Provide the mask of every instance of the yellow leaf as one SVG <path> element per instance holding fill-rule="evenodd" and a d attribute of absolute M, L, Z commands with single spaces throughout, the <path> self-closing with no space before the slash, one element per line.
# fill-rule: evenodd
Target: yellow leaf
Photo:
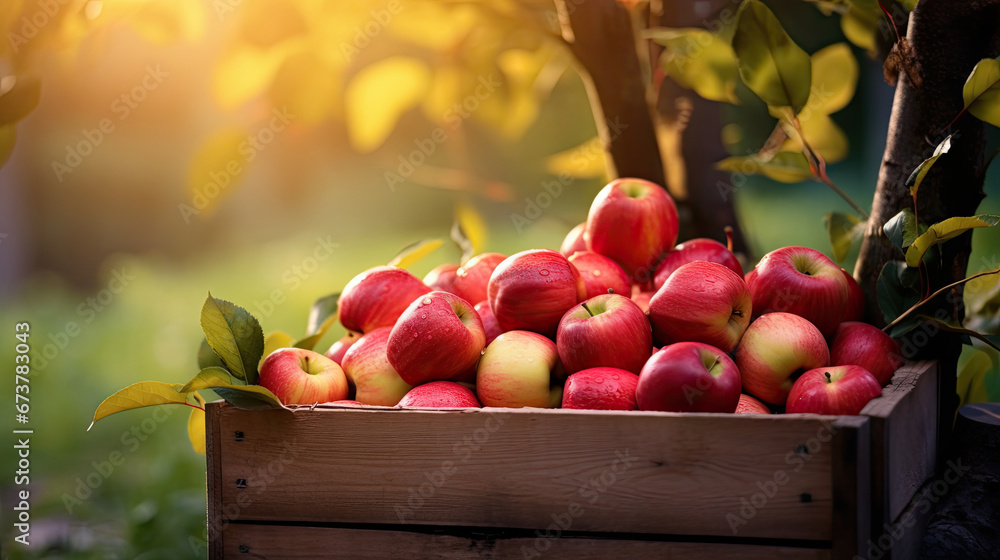
<path fill-rule="evenodd" d="M 822 49 L 812 55 L 812 75 L 810 96 L 805 108 L 800 112 L 799 119 L 811 117 L 811 113 L 831 114 L 844 108 L 854 96 L 858 78 L 858 64 L 847 43 L 838 43 Z"/>
<path fill-rule="evenodd" d="M 274 79 L 278 69 L 289 54 L 289 50 L 287 46 L 264 49 L 245 44 L 238 44 L 228 50 L 222 56 L 212 75 L 212 92 L 219 105 L 226 109 L 231 109 L 264 92 Z"/>
<path fill-rule="evenodd" d="M 128 410 L 150 406 L 165 404 L 185 404 L 187 400 L 187 394 L 180 392 L 182 385 L 178 384 L 170 384 L 152 381 L 147 381 L 133 384 L 117 392 L 106 399 L 100 404 L 95 412 L 91 426 L 99 420 L 116 413 Z"/>
<path fill-rule="evenodd" d="M 189 417 L 187 427 L 189 439 L 195 452 L 204 455 L 206 452 L 206 435 L 205 412 L 204 407 L 206 403 L 205 399 L 198 393 L 193 393 L 193 396 L 201 408 L 193 408 Z"/>
<path fill-rule="evenodd" d="M 261 360 L 262 362 L 271 353 L 278 349 L 291 347 L 294 343 L 294 338 L 290 335 L 281 331 L 276 331 L 269 334 L 265 337 L 264 350 Z"/>
<path fill-rule="evenodd" d="M 487 227 L 484 220 L 475 207 L 466 202 L 457 202 L 455 209 L 455 219 L 465 236 L 471 244 L 472 248 L 472 255 L 479 254 L 485 245 L 487 237 Z"/>
<path fill-rule="evenodd" d="M 957 380 L 956 392 L 960 399 L 960 406 L 980 402 L 988 402 L 989 398 L 985 383 L 986 375 L 995 367 L 992 358 L 987 352 L 969 347 L 963 347 L 962 358 L 964 358 L 964 363 L 960 365 Z"/>
<path fill-rule="evenodd" d="M 308 125 L 314 125 L 322 122 L 337 112 L 341 93 L 342 68 L 328 63 L 326 58 L 310 50 L 301 50 L 288 55 L 279 68 L 268 92 L 269 98 L 273 106 L 287 111 L 294 116 L 294 120 Z"/>
<path fill-rule="evenodd" d="M 193 208 L 210 215 L 223 199 L 233 193 L 245 174 L 248 164 L 245 148 L 248 136 L 245 131 L 233 127 L 215 133 L 202 144 L 192 161 L 188 176 L 188 185 Z"/>
<path fill-rule="evenodd" d="M 969 112 L 981 120 L 995 126 L 1000 126 L 1000 59 L 983 59 L 977 64 L 968 78 L 963 88 L 963 97 L 965 105 Z"/>
<path fill-rule="evenodd" d="M 931 247 L 954 238 L 971 229 L 996 226 L 1000 221 L 1000 216 L 984 214 L 970 217 L 952 217 L 931 225 L 926 232 L 917 237 L 907 250 L 905 257 L 907 266 L 914 268 L 918 266 L 927 250 Z"/>
<path fill-rule="evenodd" d="M 596 136 L 571 149 L 547 157 L 545 162 L 546 170 L 553 175 L 566 175 L 576 178 L 608 177 L 607 165 L 604 147 L 600 138 Z"/>
<path fill-rule="evenodd" d="M 430 83 L 425 97 L 421 105 L 422 111 L 427 118 L 436 124 L 454 129 L 459 121 L 455 120 L 457 115 L 453 108 L 456 103 L 461 101 L 470 84 L 474 81 L 472 74 L 456 66 L 450 65 L 433 68 L 433 78 Z"/>
<path fill-rule="evenodd" d="M 821 155 L 827 163 L 833 163 L 843 160 L 848 154 L 848 139 L 844 133 L 828 115 L 820 113 L 812 113 L 807 119 L 800 119 L 802 134 L 813 150 Z M 796 137 L 790 137 L 781 145 L 781 150 L 788 151 L 801 151 L 802 147 L 801 141 Z"/>
<path fill-rule="evenodd" d="M 852 43 L 866 50 L 871 57 L 877 55 L 877 47 L 875 38 L 878 28 L 880 12 L 874 13 L 852 7 L 841 16 L 841 29 L 847 39 Z"/>
<path fill-rule="evenodd" d="M 443 245 L 443 241 L 438 239 L 429 239 L 420 241 L 407 246 L 398 253 L 387 265 L 400 268 L 405 269 L 414 264 Z"/>
<path fill-rule="evenodd" d="M 650 31 L 649 36 L 666 47 L 660 59 L 660 65 L 669 77 L 684 87 L 692 90 L 702 97 L 711 100 L 738 104 L 735 89 L 738 77 L 737 59 L 730 42 L 706 30 L 690 28 L 691 29 L 656 29 Z"/>
<path fill-rule="evenodd" d="M 390 134 L 401 116 L 420 102 L 430 83 L 430 72 L 425 64 L 418 59 L 401 56 L 394 56 L 368 66 L 359 72 L 348 85 L 345 97 L 347 127 L 352 145 L 358 152 L 369 153 L 381 146 Z"/>
<path fill-rule="evenodd" d="M 731 157 L 717 163 L 715 168 L 737 174 L 749 175 L 754 174 L 760 174 L 783 183 L 794 183 L 813 178 L 813 174 L 804 155 L 799 152 L 780 151 L 771 159 L 766 161 L 755 155 L 751 156 Z"/>
<path fill-rule="evenodd" d="M 410 44 L 439 52 L 445 52 L 454 48 L 475 29 L 477 23 L 482 23 L 476 10 L 470 6 L 445 6 L 439 2 L 405 2 L 405 8 L 386 27 L 388 33 Z"/>
<path fill-rule="evenodd" d="M 203 369 L 182 388 L 179 392 L 188 393 L 220 385 L 230 385 L 234 382 L 232 375 L 224 368 L 212 366 Z"/>

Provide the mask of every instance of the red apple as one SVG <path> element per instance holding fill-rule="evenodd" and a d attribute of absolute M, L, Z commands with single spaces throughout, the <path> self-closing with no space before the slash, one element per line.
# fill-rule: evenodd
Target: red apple
<path fill-rule="evenodd" d="M 281 348 L 268 355 L 261 364 L 259 372 L 259 384 L 269 390 L 285 405 L 301 404 L 308 405 L 346 399 L 348 395 L 348 383 L 344 372 L 337 363 L 323 355 L 313 351 L 299 348 Z"/>
<path fill-rule="evenodd" d="M 771 414 L 770 409 L 760 401 L 749 395 L 745 394 L 741 394 L 739 400 L 735 413 L 740 414 Z"/>
<path fill-rule="evenodd" d="M 678 412 L 735 412 L 739 399 L 741 382 L 740 373 L 732 359 L 723 351 L 710 345 L 696 342 L 680 342 L 663 348 L 649 359 L 641 371 L 636 391 L 637 404 L 640 410 L 648 410 Z"/>
<path fill-rule="evenodd" d="M 569 309 L 560 321 L 556 338 L 557 351 L 567 373 L 571 374 L 586 369 L 601 367 L 609 367 L 621 369 L 637 374 L 651 354 L 652 338 L 649 320 L 639 307 L 627 297 L 615 294 L 602 294 L 594 297 Z"/>
<path fill-rule="evenodd" d="M 670 275 L 681 266 L 690 262 L 705 261 L 719 263 L 729 268 L 742 277 L 744 273 L 740 264 L 733 253 L 723 244 L 715 240 L 707 238 L 696 238 L 682 243 L 667 252 L 656 268 L 654 276 L 654 289 L 659 289 Z"/>
<path fill-rule="evenodd" d="M 553 381 L 558 379 L 557 368 L 560 361 L 555 343 L 538 333 L 514 330 L 501 334 L 487 347 L 480 360 L 476 382 L 477 395 L 484 406 L 507 407 L 547 407 L 558 406 L 562 387 L 553 387 Z"/>
<path fill-rule="evenodd" d="M 467 263 L 457 270 L 455 282 L 455 294 L 470 302 L 479 302 L 488 299 L 488 283 L 495 268 L 507 257 L 497 253 L 484 253 L 472 257 Z"/>
<path fill-rule="evenodd" d="M 349 382 L 355 389 L 355 399 L 365 404 L 388 406 L 394 406 L 413 387 L 402 380 L 387 358 L 387 344 L 392 328 L 384 327 L 370 332 L 361 337 L 347 352 L 343 360 L 342 366 Z"/>
<path fill-rule="evenodd" d="M 737 345 L 750 322 L 751 314 L 751 299 L 749 290 L 741 276 L 720 263 L 696 261 L 681 266 L 666 281 L 649 302 L 649 317 L 657 341 L 663 344 L 685 341 L 702 342 L 719 348 L 725 352 L 731 352 Z"/>
<path fill-rule="evenodd" d="M 841 269 L 847 283 L 849 295 L 844 317 L 842 321 L 862 321 L 864 316 L 865 308 L 865 303 L 864 292 L 855 279 L 846 270 Z"/>
<path fill-rule="evenodd" d="M 810 413 L 830 415 L 858 415 L 867 403 L 882 394 L 881 387 L 873 375 L 862 367 L 852 365 L 812 369 L 802 374 L 795 382 L 788 396 L 785 413 Z"/>
<path fill-rule="evenodd" d="M 869 324 L 858 322 L 844 322 L 838 327 L 830 347 L 832 364 L 836 366 L 847 365 L 856 365 L 868 370 L 883 387 L 888 384 L 893 374 L 904 362 L 899 344 L 880 329 Z"/>
<path fill-rule="evenodd" d="M 576 268 L 563 255 L 551 250 L 539 249 L 521 252 L 505 259 L 494 271 L 489 283 L 488 290 L 490 306 L 500 326 L 504 331 L 519 330 L 529 330 L 554 338 L 560 320 L 567 310 L 587 298 L 585 285 Z"/>
<path fill-rule="evenodd" d="M 474 306 L 475 311 L 478 313 L 483 324 L 486 337 L 485 342 L 487 346 L 498 336 L 504 332 L 500 327 L 489 305 L 489 300 L 481 301 Z"/>
<path fill-rule="evenodd" d="M 832 335 L 843 318 L 849 302 L 849 287 L 844 274 L 840 268 L 824 254 L 810 248 L 793 246 L 775 250 L 765 255 L 757 265 L 755 274 L 748 283 L 753 303 L 754 317 L 777 311 L 796 314 L 810 321 L 826 336 Z"/>
<path fill-rule="evenodd" d="M 456 273 L 460 265 L 453 263 L 444 263 L 431 270 L 423 279 L 423 283 L 432 291 L 444 291 L 457 294 L 455 289 Z"/>
<path fill-rule="evenodd" d="M 471 390 L 455 382 L 443 381 L 436 381 L 414 387 L 399 401 L 399 406 L 406 407 L 441 408 L 481 408 L 480 404 Z"/>
<path fill-rule="evenodd" d="M 798 315 L 777 312 L 765 314 L 750 324 L 735 352 L 735 361 L 742 376 L 743 388 L 746 392 L 768 403 L 777 405 L 784 404 L 794 381 L 801 372 L 830 365 L 829 349 L 822 334 L 813 324 Z"/>
<path fill-rule="evenodd" d="M 485 333 L 481 319 L 470 304 L 458 296 L 442 291 L 435 291 L 418 298 L 404 311 L 392 329 L 387 342 L 387 358 L 405 382 L 413 386 L 435 380 L 451 379 L 461 374 L 476 363 L 485 345 Z"/>
<path fill-rule="evenodd" d="M 651 279 L 656 265 L 663 253 L 673 247 L 677 238 L 679 225 L 676 207 L 672 199 L 665 189 L 651 182 L 639 179 L 622 178 L 614 180 L 602 189 L 595 198 L 591 206 L 586 224 L 588 250 L 613 258 L 634 280 L 643 281 Z"/>
<path fill-rule="evenodd" d="M 562 408 L 571 409 L 614 410 L 637 410 L 636 389 L 639 379 L 636 374 L 612 367 L 596 367 L 573 373 L 567 378 L 562 397 Z"/>
<path fill-rule="evenodd" d="M 361 338 L 362 334 L 352 331 L 348 331 L 342 338 L 332 344 L 325 354 L 325 356 L 333 360 L 339 365 L 341 365 L 343 357 L 349 348 Z"/>
<path fill-rule="evenodd" d="M 561 245 L 559 252 L 568 258 L 574 253 L 578 251 L 583 251 L 587 250 L 586 233 L 586 222 L 583 222 L 572 229 L 567 235 Z"/>
<path fill-rule="evenodd" d="M 589 251 L 578 251 L 567 259 L 577 268 L 584 282 L 586 289 L 586 295 L 588 299 L 597 295 L 613 293 L 627 297 L 631 296 L 631 282 L 628 276 L 620 266 L 611 259 L 600 254 Z"/>
<path fill-rule="evenodd" d="M 404 310 L 417 298 L 432 291 L 426 285 L 406 270 L 391 266 L 378 266 L 361 273 L 349 282 L 342 291 L 339 301 L 339 317 L 342 324 L 347 329 L 365 333 L 377 328 L 393 326 Z"/>

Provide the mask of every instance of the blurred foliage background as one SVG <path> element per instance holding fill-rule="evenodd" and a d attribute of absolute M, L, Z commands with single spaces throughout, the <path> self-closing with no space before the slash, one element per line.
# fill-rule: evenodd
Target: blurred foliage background
<path fill-rule="evenodd" d="M 542 0 L 457 3 L 423 0 L 8 0 L 0 8 L 0 102 L 26 105 L 23 113 L 0 128 L 0 319 L 2 363 L 13 363 L 15 322 L 31 323 L 31 547 L 13 543 L 11 508 L 16 456 L 0 453 L 1 557 L 172 559 L 205 557 L 205 458 L 192 452 L 185 433 L 186 412 L 164 416 L 149 409 L 116 415 L 85 431 L 102 398 L 139 379 L 184 382 L 196 372 L 195 354 L 201 335 L 197 317 L 206 292 L 244 305 L 261 320 L 265 331 L 303 332 L 311 301 L 341 288 L 356 272 L 387 261 L 404 245 L 427 236 L 446 238 L 458 203 L 478 210 L 489 231 L 484 250 L 511 253 L 532 247 L 557 247 L 571 227 L 584 220 L 591 199 L 606 181 L 605 164 L 583 83 L 564 49 L 549 38 L 556 12 Z M 781 184 L 754 175 L 735 189 L 737 209 L 755 257 L 782 245 L 807 245 L 829 252 L 822 215 L 847 207 L 819 183 Z M 849 139 L 850 153 L 829 174 L 864 205 L 870 204 L 884 143 L 893 90 L 882 81 L 880 65 L 854 46 L 860 67 L 856 96 L 832 117 Z M 809 53 L 845 39 L 838 22 L 799 0 L 768 1 L 794 39 Z M 735 155 L 759 149 L 775 122 L 742 91 L 743 105 L 725 107 L 727 143 Z M 1000 265 L 996 232 L 977 231 L 971 273 Z M 4 434 L 14 428 L 12 374 L 2 380 Z M 448 245 L 413 268 L 419 276 L 438 263 L 458 260 L 459 249 Z M 573 178 L 549 204 L 540 196 L 561 171 Z M 521 4 L 536 6 L 541 17 L 523 19 Z M 995 361 L 978 364 L 983 383 L 994 383 L 986 375 Z M 997 194 L 996 171 L 987 178 L 987 195 Z M 981 211 L 1000 212 L 991 195 Z M 969 286 L 988 296 L 995 285 Z M 343 334 L 335 330 L 322 347 Z"/>

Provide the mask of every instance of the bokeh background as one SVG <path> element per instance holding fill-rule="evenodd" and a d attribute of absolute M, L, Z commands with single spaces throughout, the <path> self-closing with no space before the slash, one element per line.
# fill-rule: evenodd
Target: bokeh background
<path fill-rule="evenodd" d="M 205 464 L 186 438 L 187 411 L 136 410 L 111 417 L 86 430 L 101 399 L 136 380 L 184 382 L 196 372 L 195 354 L 200 339 L 199 312 L 207 292 L 243 305 L 259 318 L 265 330 L 302 334 L 312 300 L 340 290 L 360 270 L 388 262 L 401 247 L 426 237 L 446 239 L 457 211 L 482 222 L 485 250 L 509 253 L 536 247 L 556 248 L 570 228 L 584 220 L 590 201 L 608 178 L 584 85 L 568 54 L 537 28 L 519 21 L 514 2 L 463 3 L 423 0 L 6 0 L 0 8 L 0 102 L 27 104 L 24 117 L 0 130 L 0 272 L 0 363 L 13 364 L 15 322 L 30 321 L 33 365 L 31 380 L 31 547 L 12 543 L 12 475 L 17 465 L 6 434 L 0 459 L 0 533 L 3 558 L 93 558 L 172 559 L 205 557 Z M 733 195 L 753 259 L 781 245 L 807 245 L 830 253 L 823 215 L 851 209 L 819 183 L 784 184 L 751 176 Z M 860 67 L 855 97 L 833 117 L 849 141 L 849 155 L 829 169 L 832 178 L 865 206 L 870 207 L 894 91 L 883 82 L 880 64 L 852 45 Z M 840 24 L 805 1 L 768 1 L 794 39 L 809 53 L 845 39 Z M 736 93 L 745 103 L 723 107 L 728 147 L 736 155 L 759 149 L 775 122 L 742 86 Z M 980 230 L 970 273 L 1000 265 L 1000 233 Z M 15 427 L 12 373 L 0 380 L 0 426 L 7 435 Z M 574 178 L 537 214 L 528 208 L 561 171 Z M 437 264 L 459 259 L 459 249 L 450 243 L 412 267 L 419 277 Z M 989 174 L 982 212 L 997 212 L 997 173 Z M 335 328 L 319 346 L 326 347 L 344 332 Z M 33 84 L 41 84 L 37 106 L 30 100 Z"/>

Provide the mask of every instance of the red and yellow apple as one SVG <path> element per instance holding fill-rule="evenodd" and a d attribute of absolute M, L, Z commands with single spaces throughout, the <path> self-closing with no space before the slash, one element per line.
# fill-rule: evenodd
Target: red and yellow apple
<path fill-rule="evenodd" d="M 561 396 L 561 388 L 552 384 L 559 377 L 556 372 L 559 361 L 556 345 L 543 335 L 529 331 L 515 330 L 501 334 L 487 347 L 480 360 L 476 382 L 477 395 L 484 406 L 505 407 L 536 407 L 541 408 L 559 406 L 557 394 Z"/>
<path fill-rule="evenodd" d="M 259 384 L 270 391 L 285 405 L 309 405 L 346 399 L 349 391 L 347 379 L 342 369 L 337 363 L 323 355 L 313 351 L 299 348 L 283 348 L 274 351 L 265 358 L 259 369 Z"/>
<path fill-rule="evenodd" d="M 423 282 L 407 271 L 393 266 L 379 266 L 370 269 L 354 277 L 344 288 L 339 299 L 339 318 L 342 325 L 347 329 L 364 333 L 383 327 L 392 327 L 405 309 L 417 298 L 432 291 Z"/>
<path fill-rule="evenodd" d="M 826 341 L 818 329 L 806 319 L 795 314 L 776 312 L 762 315 L 747 328 L 735 353 L 735 361 L 741 374 L 744 391 L 767 403 L 777 405 L 784 404 L 795 380 L 800 373 L 816 368 L 830 366 L 830 356 Z"/>
<path fill-rule="evenodd" d="M 740 264 L 733 253 L 723 244 L 715 240 L 707 238 L 696 238 L 681 243 L 666 253 L 656 268 L 654 275 L 654 288 L 659 289 L 670 275 L 680 267 L 691 262 L 702 261 L 713 262 L 721 264 L 732 270 L 741 277 L 744 273 Z"/>
<path fill-rule="evenodd" d="M 349 331 L 340 339 L 333 343 L 324 355 L 341 365 L 343 357 L 349 348 L 361 338 L 362 334 L 353 331 Z"/>
<path fill-rule="evenodd" d="M 893 374 L 904 362 L 901 349 L 898 343 L 882 330 L 869 324 L 858 322 L 844 322 L 838 328 L 830 346 L 831 364 L 835 366 L 854 365 L 864 368 L 873 375 L 882 387 L 888 384 Z"/>
<path fill-rule="evenodd" d="M 680 342 L 665 347 L 651 356 L 641 371 L 636 391 L 636 399 L 640 410 L 679 412 L 734 412 L 739 401 L 741 382 L 739 369 L 724 351 L 710 345 L 696 342 Z"/>
<path fill-rule="evenodd" d="M 742 393 L 739 398 L 739 402 L 735 411 L 738 414 L 771 414 L 770 409 L 760 401 L 749 395 Z"/>
<path fill-rule="evenodd" d="M 388 406 L 395 406 L 399 401 L 413 386 L 402 380 L 387 358 L 387 344 L 392 328 L 384 327 L 372 331 L 361 337 L 346 353 L 342 363 L 342 367 L 350 385 L 355 388 L 355 400 L 365 404 Z"/>
<path fill-rule="evenodd" d="M 496 267 L 507 257 L 498 253 L 483 253 L 473 257 L 456 271 L 456 276 L 454 284 L 455 294 L 470 302 L 479 302 L 488 299 L 488 284 L 491 276 Z"/>
<path fill-rule="evenodd" d="M 539 249 L 521 252 L 509 257 L 498 265 L 490 279 L 488 289 L 490 306 L 500 326 L 504 331 L 527 330 L 554 337 L 560 320 L 567 310 L 587 298 L 585 285 L 576 268 L 563 255 L 551 250 Z"/>
<path fill-rule="evenodd" d="M 447 381 L 435 381 L 414 387 L 399 401 L 399 406 L 411 408 L 481 408 L 480 404 L 473 392 L 459 383 Z"/>
<path fill-rule="evenodd" d="M 638 305 L 625 296 L 614 294 L 602 294 L 594 297 L 569 309 L 561 319 L 556 338 L 558 354 L 567 373 L 571 374 L 586 369 L 601 367 L 609 367 L 621 369 L 637 374 L 651 354 L 652 338 L 649 321 Z"/>
<path fill-rule="evenodd" d="M 454 263 L 445 263 L 436 267 L 426 274 L 422 281 L 431 291 L 444 291 L 457 294 L 455 287 L 456 274 L 460 266 Z"/>
<path fill-rule="evenodd" d="M 611 259 L 600 254 L 589 251 L 578 251 L 567 259 L 577 268 L 584 282 L 586 289 L 586 295 L 588 299 L 598 295 L 613 293 L 627 297 L 631 296 L 631 282 L 628 276 L 620 266 Z"/>
<path fill-rule="evenodd" d="M 559 252 L 568 258 L 577 251 L 583 251 L 587 250 L 586 233 L 586 222 L 583 222 L 572 229 L 567 235 L 561 245 Z"/>
<path fill-rule="evenodd" d="M 810 370 L 802 374 L 795 382 L 788 396 L 785 413 L 810 413 L 832 415 L 858 415 L 869 401 L 881 395 L 881 387 L 873 375 L 862 367 L 851 365 L 827 367 Z"/>
<path fill-rule="evenodd" d="M 570 375 L 566 381 L 562 398 L 562 408 L 569 409 L 614 410 L 637 410 L 636 389 L 639 378 L 635 373 L 611 367 L 597 367 L 579 371 Z"/>

